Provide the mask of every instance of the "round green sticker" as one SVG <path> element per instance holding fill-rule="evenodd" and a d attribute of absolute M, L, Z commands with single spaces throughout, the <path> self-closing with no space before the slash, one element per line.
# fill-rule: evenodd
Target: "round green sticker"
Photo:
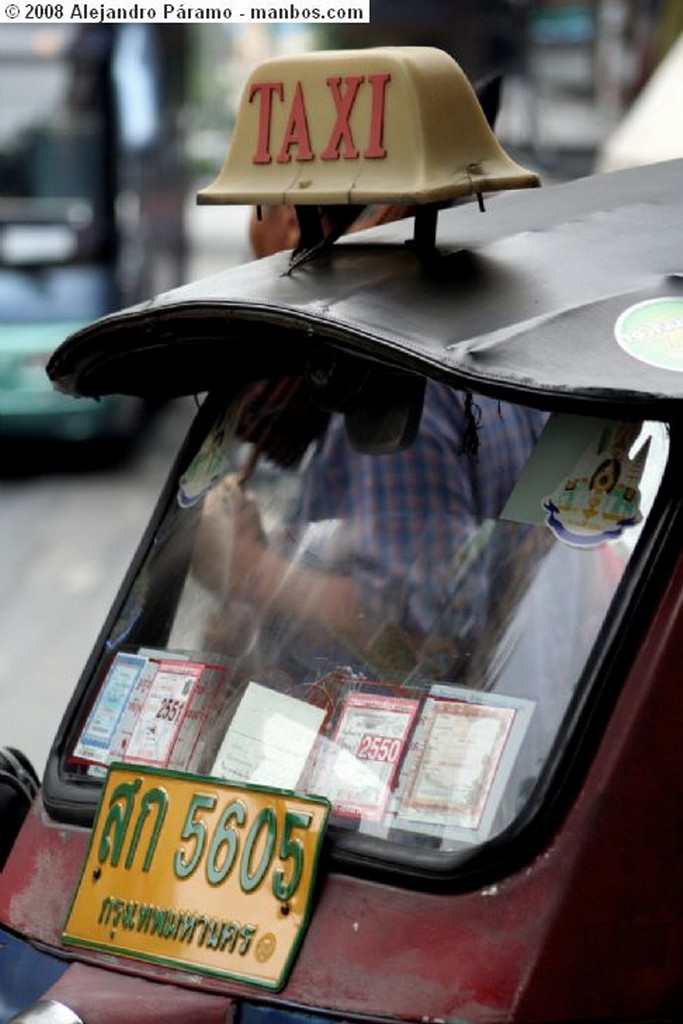
<path fill-rule="evenodd" d="M 615 323 L 615 337 L 622 349 L 633 357 L 650 365 L 669 370 L 683 372 L 683 298 L 671 297 L 664 297 L 641 302 L 630 307 L 621 314 Z"/>

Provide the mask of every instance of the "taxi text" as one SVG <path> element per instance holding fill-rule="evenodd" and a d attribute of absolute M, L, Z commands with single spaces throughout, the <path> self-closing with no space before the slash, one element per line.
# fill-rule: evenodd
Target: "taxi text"
<path fill-rule="evenodd" d="M 361 156 L 365 159 L 382 159 L 388 155 L 383 142 L 386 90 L 392 76 L 387 71 L 365 75 L 330 76 L 324 80 L 331 103 L 330 132 L 325 146 L 317 154 L 312 147 L 306 96 L 301 82 L 297 82 L 290 96 L 283 81 L 252 81 L 248 96 L 249 102 L 258 106 L 258 134 L 252 164 L 270 164 L 274 158 L 271 149 L 272 119 L 274 103 L 287 104 L 288 113 L 285 129 L 274 160 L 278 163 L 290 163 L 293 149 L 296 162 L 308 162 L 318 158 L 323 161 L 332 161 L 340 159 L 355 160 Z M 353 134 L 352 113 L 361 90 L 370 90 L 370 120 L 367 138 L 361 141 L 362 150 Z"/>

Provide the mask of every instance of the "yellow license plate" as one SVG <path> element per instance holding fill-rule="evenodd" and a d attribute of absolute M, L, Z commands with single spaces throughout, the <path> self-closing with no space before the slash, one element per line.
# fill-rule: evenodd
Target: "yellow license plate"
<path fill-rule="evenodd" d="M 316 868 L 330 804 L 323 798 L 233 784 L 214 779 L 116 763 L 109 770 L 79 885 L 62 935 L 65 942 L 234 979 L 277 990 L 284 984 L 308 923 Z"/>

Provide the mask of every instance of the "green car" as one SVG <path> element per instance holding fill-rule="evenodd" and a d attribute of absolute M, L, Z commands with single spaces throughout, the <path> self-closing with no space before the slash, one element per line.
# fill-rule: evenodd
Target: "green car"
<path fill-rule="evenodd" d="M 32 440 L 70 442 L 121 442 L 132 439 L 141 423 L 146 408 L 140 400 L 123 396 L 105 396 L 100 400 L 87 398 L 75 400 L 54 390 L 45 372 L 46 363 L 53 350 L 70 334 L 96 316 L 111 311 L 113 305 L 107 271 L 100 267 L 72 267 L 0 270 L 0 437 Z"/>

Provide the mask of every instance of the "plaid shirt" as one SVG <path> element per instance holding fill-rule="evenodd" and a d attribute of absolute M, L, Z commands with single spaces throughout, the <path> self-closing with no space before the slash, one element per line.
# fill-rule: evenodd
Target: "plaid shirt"
<path fill-rule="evenodd" d="M 483 556 L 490 561 L 489 535 L 546 421 L 545 414 L 481 397 L 475 399 L 479 448 L 477 456 L 463 453 L 467 420 L 464 395 L 443 384 L 428 381 L 420 428 L 413 444 L 401 452 L 379 456 L 359 454 L 349 445 L 342 416 L 334 415 L 307 472 L 298 522 L 318 524 L 311 543 L 303 544 L 305 561 L 351 574 L 369 607 L 386 620 L 405 628 L 465 635 L 481 616 L 488 591 L 488 571 L 481 572 Z M 338 524 L 334 530 L 320 530 L 323 522 Z"/>

